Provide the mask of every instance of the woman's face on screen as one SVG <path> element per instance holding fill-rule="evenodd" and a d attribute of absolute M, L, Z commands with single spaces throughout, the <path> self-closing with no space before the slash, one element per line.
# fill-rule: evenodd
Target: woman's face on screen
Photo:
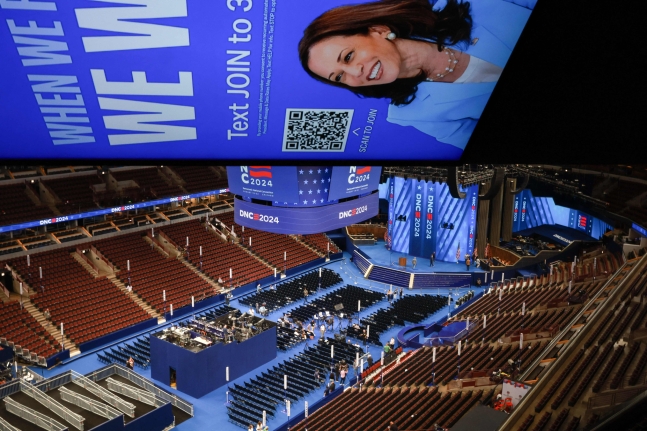
<path fill-rule="evenodd" d="M 401 69 L 401 56 L 395 44 L 385 38 L 389 28 L 372 28 L 368 35 L 335 36 L 322 40 L 311 47 L 308 65 L 310 70 L 324 79 L 354 87 L 388 84 L 398 79 Z"/>

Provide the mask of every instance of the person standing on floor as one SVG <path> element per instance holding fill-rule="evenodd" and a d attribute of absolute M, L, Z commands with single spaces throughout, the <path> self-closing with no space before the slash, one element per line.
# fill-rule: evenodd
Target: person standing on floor
<path fill-rule="evenodd" d="M 416 257 L 414 256 L 412 260 L 412 265 L 413 269 L 416 269 L 417 261 Z"/>
<path fill-rule="evenodd" d="M 325 329 L 326 331 L 325 325 L 322 323 L 320 327 L 320 333 L 321 339 L 323 339 L 325 334 Z"/>
<path fill-rule="evenodd" d="M 431 267 L 435 266 L 435 258 L 436 254 L 435 251 L 431 253 L 430 258 L 430 265 Z"/>
<path fill-rule="evenodd" d="M 471 260 L 468 254 L 465 261 L 467 271 L 469 271 L 470 270 Z"/>
<path fill-rule="evenodd" d="M 304 304 L 307 303 L 308 299 L 309 292 L 308 292 L 307 288 L 305 288 L 303 289 L 304 299 Z"/>
<path fill-rule="evenodd" d="M 399 294 L 399 299 L 402 299 L 403 295 L 403 287 L 400 287 Z"/>
<path fill-rule="evenodd" d="M 339 371 L 340 378 L 340 382 L 343 386 L 345 384 L 345 380 L 347 373 L 347 371 L 345 367 L 341 367 Z"/>

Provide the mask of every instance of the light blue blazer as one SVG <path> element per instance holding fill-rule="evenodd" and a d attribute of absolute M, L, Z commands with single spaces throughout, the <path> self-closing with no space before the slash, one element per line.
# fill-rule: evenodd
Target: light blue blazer
<path fill-rule="evenodd" d="M 464 149 L 497 82 L 483 83 L 463 83 L 423 82 L 419 84 L 415 99 L 408 105 L 401 106 L 389 105 L 387 121 L 404 126 L 412 126 L 444 143 Z M 463 45 L 459 45 L 454 48 L 462 51 L 503 68 L 508 60 L 537 0 L 470 0 L 473 24 L 471 33 L 472 43 L 467 48 Z M 434 7 L 435 11 L 444 8 L 447 0 L 439 0 Z"/>

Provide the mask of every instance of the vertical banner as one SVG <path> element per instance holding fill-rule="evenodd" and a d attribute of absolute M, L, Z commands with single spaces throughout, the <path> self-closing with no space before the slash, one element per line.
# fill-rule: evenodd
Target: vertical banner
<path fill-rule="evenodd" d="M 435 216 L 436 184 L 431 181 L 426 181 L 426 197 L 424 201 L 424 238 L 422 250 L 422 257 L 426 258 L 430 258 L 430 256 L 436 249 L 436 235 L 438 222 Z"/>
<path fill-rule="evenodd" d="M 393 232 L 392 237 L 393 251 L 407 253 L 409 252 L 410 230 L 411 216 L 410 218 L 411 208 L 411 179 L 406 180 L 401 177 L 395 177 L 395 187 Z"/>
<path fill-rule="evenodd" d="M 469 193 L 466 198 L 471 200 L 470 201 L 468 227 L 468 235 L 467 248 L 466 253 L 471 257 L 474 252 L 475 243 L 476 223 L 477 217 L 478 195 L 478 185 L 468 187 Z"/>
<path fill-rule="evenodd" d="M 390 250 L 392 248 L 393 234 L 393 228 L 395 208 L 394 204 L 395 184 L 395 177 L 391 176 L 388 180 L 388 199 L 389 205 L 388 220 L 387 231 L 388 235 L 387 239 Z"/>
<path fill-rule="evenodd" d="M 410 231 L 409 254 L 416 256 L 423 256 L 423 244 L 425 236 L 424 211 L 424 203 L 426 200 L 426 182 L 411 179 L 411 211 L 410 216 L 411 222 Z"/>

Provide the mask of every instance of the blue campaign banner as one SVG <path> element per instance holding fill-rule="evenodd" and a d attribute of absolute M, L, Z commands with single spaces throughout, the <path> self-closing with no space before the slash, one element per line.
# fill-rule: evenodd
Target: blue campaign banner
<path fill-rule="evenodd" d="M 120 212 L 134 210 L 154 206 L 168 204 L 174 202 L 179 202 L 190 199 L 225 193 L 229 192 L 229 189 L 216 190 L 185 195 L 137 203 L 87 212 L 55 217 L 48 219 L 26 222 L 12 225 L 0 226 L 0 233 L 47 225 L 57 223 L 65 222 Z"/>
<path fill-rule="evenodd" d="M 331 199 L 342 199 L 368 193 L 378 189 L 381 171 L 381 167 L 377 166 L 334 166 L 332 169 L 333 175 L 329 195 Z"/>
<path fill-rule="evenodd" d="M 292 203 L 298 201 L 298 190 L 296 180 L 297 167 L 293 166 L 227 166 L 228 185 L 232 193 L 249 198 Z"/>
<path fill-rule="evenodd" d="M 437 235 L 438 229 L 438 220 L 435 216 L 436 194 L 439 184 L 429 181 L 426 184 L 426 198 L 424 202 L 424 238 L 421 256 L 424 257 L 430 257 L 432 253 L 436 250 Z"/>
<path fill-rule="evenodd" d="M 268 232 L 283 234 L 308 234 L 324 232 L 340 228 L 366 220 L 378 214 L 379 204 L 379 197 L 377 193 L 341 203 L 311 208 L 300 208 L 280 207 L 257 204 L 235 198 L 234 211 L 234 221 L 240 225 Z"/>
<path fill-rule="evenodd" d="M 478 0 L 457 4 L 455 0 L 422 1 L 416 0 L 329 0 L 321 3 L 298 0 L 234 0 L 212 1 L 164 0 L 0 0 L 3 22 L 0 28 L 0 116 L 3 120 L 0 153 L 2 159 L 167 160 L 345 160 L 459 160 L 537 0 Z M 420 60 L 418 65 L 400 61 L 405 54 Z"/>
<path fill-rule="evenodd" d="M 472 255 L 475 242 L 476 220 L 478 185 L 469 186 L 460 190 L 466 193 L 466 199 L 457 199 L 452 197 L 447 184 L 443 183 L 437 187 L 437 214 L 438 224 L 436 244 L 436 259 L 444 261 L 464 261 L 465 255 Z"/>
<path fill-rule="evenodd" d="M 425 203 L 427 199 L 427 189 L 425 181 L 411 180 L 411 198 L 412 200 L 410 218 L 411 218 L 409 249 L 409 254 L 416 256 L 422 256 L 424 244 L 426 237 L 425 233 L 426 223 Z"/>
<path fill-rule="evenodd" d="M 389 177 L 387 181 L 388 191 L 388 198 L 389 206 L 388 213 L 387 236 L 387 246 L 389 250 L 392 249 L 393 241 L 393 225 L 395 209 L 394 197 L 395 189 L 395 177 Z"/>
<path fill-rule="evenodd" d="M 405 179 L 401 177 L 394 177 L 393 194 L 394 194 L 393 213 L 390 222 L 392 226 L 392 250 L 398 252 L 409 253 L 410 231 L 411 219 L 410 215 L 411 209 L 411 187 L 412 179 Z"/>

